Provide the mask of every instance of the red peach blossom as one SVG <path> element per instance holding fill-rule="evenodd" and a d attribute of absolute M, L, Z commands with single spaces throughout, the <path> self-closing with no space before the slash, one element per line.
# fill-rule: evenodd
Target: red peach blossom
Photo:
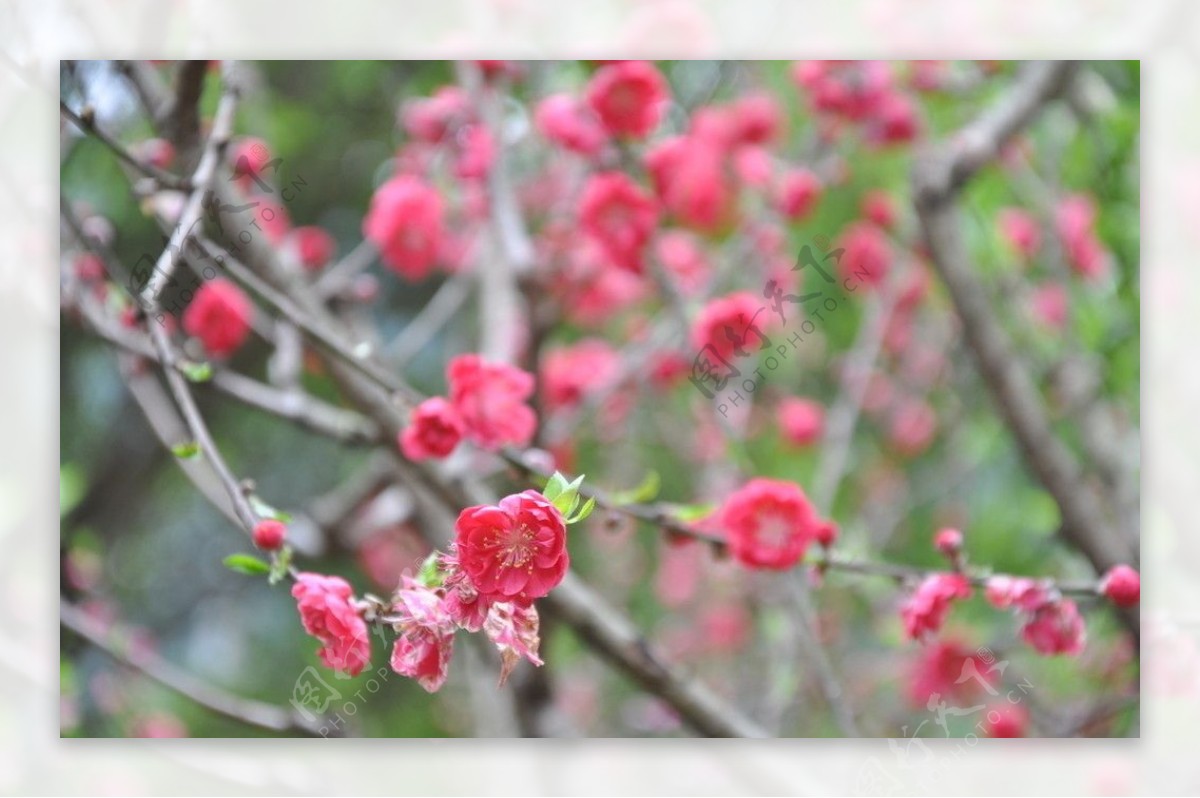
<path fill-rule="evenodd" d="M 713 300 L 701 310 L 693 324 L 691 335 L 693 345 L 699 350 L 711 347 L 717 356 L 729 362 L 739 348 L 747 352 L 757 351 L 761 343 L 754 330 L 761 330 L 766 320 L 761 314 L 764 302 L 748 292 L 737 292 Z"/>
<path fill-rule="evenodd" d="M 446 457 L 454 451 L 464 434 L 464 424 L 453 404 L 440 397 L 432 397 L 422 402 L 414 409 L 408 424 L 399 435 L 399 446 L 405 457 L 411 460 Z"/>
<path fill-rule="evenodd" d="M 823 406 L 819 403 L 809 399 L 790 397 L 781 400 L 778 411 L 778 421 L 784 440 L 798 446 L 809 446 L 819 441 L 823 433 L 825 415 Z"/>
<path fill-rule="evenodd" d="M 316 226 L 302 226 L 293 229 L 289 234 L 290 244 L 293 249 L 300 264 L 307 271 L 317 271 L 324 267 L 332 258 L 336 245 L 332 236 L 323 228 Z"/>
<path fill-rule="evenodd" d="M 511 601 L 523 607 L 546 595 L 562 581 L 569 564 L 569 557 L 566 546 L 566 525 L 560 512 L 539 492 L 528 490 L 502 499 L 498 506 L 474 506 L 461 511 L 456 524 L 456 552 L 461 568 L 479 595 L 490 601 Z"/>
<path fill-rule="evenodd" d="M 451 359 L 447 371 L 449 385 L 450 401 L 462 421 L 466 437 L 482 448 L 494 451 L 505 445 L 527 445 L 532 438 L 537 422 L 534 412 L 526 403 L 534 388 L 533 376 L 518 368 L 501 363 L 491 363 L 474 354 L 464 354 Z"/>
<path fill-rule="evenodd" d="M 1023 209 L 1017 208 L 1005 208 L 1000 210 L 997 217 L 997 225 L 1001 235 L 1009 246 L 1023 259 L 1029 260 L 1036 254 L 1041 245 L 1041 231 L 1035 218 Z"/>
<path fill-rule="evenodd" d="M 607 134 L 592 111 L 575 98 L 567 94 L 556 94 L 541 100 L 535 112 L 535 125 L 542 136 L 568 150 L 587 156 L 596 155 L 607 142 Z"/>
<path fill-rule="evenodd" d="M 599 68 L 593 76 L 586 90 L 587 101 L 606 128 L 613 135 L 643 138 L 657 126 L 665 111 L 668 98 L 668 86 L 655 66 L 645 61 L 624 61 Z"/>
<path fill-rule="evenodd" d="M 656 227 L 658 214 L 654 201 L 625 174 L 618 172 L 594 174 L 585 186 L 579 201 L 579 220 L 583 231 L 605 251 L 615 265 L 625 270 L 641 274 L 643 267 L 643 250 Z"/>
<path fill-rule="evenodd" d="M 876 287 L 885 280 L 890 269 L 893 255 L 887 238 L 877 226 L 866 222 L 856 222 L 849 226 L 840 236 L 837 246 L 844 250 L 839 262 L 840 275 L 845 280 Z"/>
<path fill-rule="evenodd" d="M 926 577 L 902 606 L 901 613 L 906 635 L 911 639 L 919 640 L 938 632 L 942 626 L 954 600 L 968 598 L 972 592 L 970 584 L 963 575 L 955 573 L 935 573 Z"/>
<path fill-rule="evenodd" d="M 1140 574 L 1128 565 L 1117 565 L 1108 571 L 1101 580 L 1100 587 L 1101 593 L 1118 606 L 1127 607 L 1138 605 L 1140 599 Z"/>
<path fill-rule="evenodd" d="M 415 680 L 428 692 L 436 692 L 445 682 L 453 649 L 453 623 L 439 595 L 434 591 L 407 578 L 405 586 L 396 593 L 392 605 L 397 618 L 394 625 L 399 634 L 394 643 L 390 663 L 394 671 Z"/>
<path fill-rule="evenodd" d="M 987 708 L 984 725 L 984 733 L 990 738 L 1017 738 L 1025 736 L 1029 723 L 1029 712 L 1021 705 L 1010 700 L 996 701 Z"/>
<path fill-rule="evenodd" d="M 1049 656 L 1061 654 L 1076 655 L 1083 650 L 1086 640 L 1085 626 L 1074 601 L 1067 599 L 1044 604 L 1033 613 L 1021 630 L 1021 636 L 1026 642 L 1041 654 Z"/>
<path fill-rule="evenodd" d="M 800 168 L 789 171 L 781 178 L 775 203 L 780 213 L 790 220 L 794 221 L 802 219 L 810 214 L 822 191 L 822 184 L 815 174 L 807 169 Z"/>
<path fill-rule="evenodd" d="M 185 332 L 201 341 L 206 351 L 213 355 L 220 357 L 231 355 L 244 343 L 250 332 L 253 307 L 250 301 L 238 286 L 223 278 L 216 278 L 202 285 L 183 314 L 182 325 Z"/>
<path fill-rule="evenodd" d="M 353 604 L 352 586 L 339 577 L 303 572 L 298 574 L 291 592 L 297 603 L 302 623 L 307 633 L 317 638 L 323 644 L 317 653 L 326 667 L 356 675 L 364 669 L 370 660 L 370 643 L 366 624 Z"/>
<path fill-rule="evenodd" d="M 406 279 L 416 281 L 424 278 L 435 263 L 444 234 L 442 201 L 436 190 L 422 179 L 401 174 L 384 183 L 374 194 L 369 211 L 363 223 L 364 234 L 380 251 L 383 262 L 392 270 Z"/>
<path fill-rule="evenodd" d="M 756 477 L 730 496 L 720 510 L 720 523 L 734 559 L 748 567 L 780 570 L 790 568 L 800 561 L 810 541 L 815 538 L 820 521 L 815 510 L 801 488 L 793 483 Z"/>
<path fill-rule="evenodd" d="M 620 361 L 618 353 L 606 342 L 600 339 L 584 339 L 574 344 L 548 350 L 543 358 L 541 372 L 541 381 L 547 411 L 578 406 L 589 394 L 602 390 L 618 376 Z"/>
<path fill-rule="evenodd" d="M 252 535 L 254 544 L 258 547 L 265 550 L 275 550 L 280 548 L 285 540 L 287 528 L 282 522 L 274 519 L 262 519 L 254 527 Z"/>

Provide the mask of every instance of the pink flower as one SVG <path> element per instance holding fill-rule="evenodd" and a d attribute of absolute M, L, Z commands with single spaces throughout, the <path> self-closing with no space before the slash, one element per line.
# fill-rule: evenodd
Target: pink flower
<path fill-rule="evenodd" d="M 909 400 L 901 403 L 893 413 L 889 428 L 889 441 L 895 450 L 901 454 L 910 457 L 918 455 L 930 445 L 936 432 L 937 422 L 935 411 L 925 402 L 916 400 Z"/>
<path fill-rule="evenodd" d="M 643 268 L 642 253 L 657 224 L 658 213 L 654 201 L 625 174 L 618 172 L 607 172 L 593 175 L 584 187 L 579 203 L 579 220 L 583 231 L 602 248 L 616 266 L 640 274 Z"/>
<path fill-rule="evenodd" d="M 364 221 L 364 236 L 379 248 L 384 263 L 395 272 L 407 279 L 415 281 L 425 278 L 437 259 L 439 248 L 444 237 L 442 200 L 435 189 L 420 178 L 400 174 L 385 183 L 373 195 L 369 211 Z"/>
<path fill-rule="evenodd" d="M 693 296 L 701 292 L 707 285 L 711 276 L 711 268 L 698 241 L 692 234 L 677 230 L 671 230 L 660 235 L 656 240 L 655 251 L 658 259 L 675 284 L 680 293 L 686 296 Z"/>
<path fill-rule="evenodd" d="M 782 113 L 777 102 L 771 95 L 764 93 L 756 93 L 741 97 L 732 104 L 730 116 L 733 130 L 733 139 L 738 144 L 744 145 L 748 144 L 759 145 L 767 144 L 776 139 L 782 127 Z"/>
<path fill-rule="evenodd" d="M 936 573 L 928 576 L 922 581 L 901 608 L 901 616 L 907 636 L 911 639 L 921 639 L 940 630 L 954 600 L 969 597 L 972 591 L 969 581 L 963 575 L 955 573 Z"/>
<path fill-rule="evenodd" d="M 666 82 L 655 66 L 645 61 L 623 61 L 601 67 L 593 76 L 586 90 L 587 101 L 609 132 L 614 135 L 643 138 L 657 126 L 665 111 L 668 97 Z"/>
<path fill-rule="evenodd" d="M 770 182 L 772 174 L 772 164 L 770 155 L 763 147 L 755 146 L 741 146 L 733 154 L 733 165 L 736 176 L 747 186 L 758 188 L 766 187 Z"/>
<path fill-rule="evenodd" d="M 882 190 L 873 190 L 866 193 L 860 202 L 863 215 L 866 219 L 883 229 L 889 229 L 894 226 L 897 216 L 897 210 L 891 197 Z"/>
<path fill-rule="evenodd" d="M 867 222 L 856 222 L 849 226 L 841 235 L 838 246 L 844 250 L 839 263 L 841 275 L 844 280 L 864 283 L 869 286 L 877 286 L 885 280 L 889 271 L 892 259 L 892 253 L 887 238 L 879 228 Z"/>
<path fill-rule="evenodd" d="M 326 265 L 332 257 L 335 249 L 335 242 L 332 236 L 322 228 L 317 226 L 302 226 L 293 229 L 289 236 L 290 244 L 303 268 L 307 271 L 317 271 Z"/>
<path fill-rule="evenodd" d="M 1050 656 L 1059 654 L 1076 655 L 1082 651 L 1086 640 L 1086 632 L 1083 620 L 1074 602 L 1068 599 L 1044 604 L 1034 612 L 1021 631 L 1022 638 L 1039 653 Z"/>
<path fill-rule="evenodd" d="M 1005 208 L 1000 210 L 997 217 L 997 224 L 1001 235 L 1010 247 L 1025 260 L 1031 259 L 1041 246 L 1041 232 L 1037 222 L 1032 215 L 1020 208 Z"/>
<path fill-rule="evenodd" d="M 508 444 L 523 446 L 529 443 L 536 428 L 537 421 L 535 413 L 526 403 L 534 389 L 534 379 L 529 373 L 507 364 L 486 362 L 476 354 L 464 354 L 451 359 L 447 371 L 450 401 L 462 421 L 465 436 L 480 447 L 493 452 Z"/>
<path fill-rule="evenodd" d="M 1049 282 L 1038 286 L 1034 289 L 1030 298 L 1031 313 L 1036 321 L 1044 327 L 1051 329 L 1060 329 L 1066 324 L 1069 314 L 1069 300 L 1066 288 L 1061 283 Z"/>
<path fill-rule="evenodd" d="M 462 179 L 484 179 L 490 171 L 495 158 L 496 148 L 491 132 L 484 125 L 473 124 L 464 127 L 459 131 L 455 144 L 456 155 L 454 165 L 455 175 Z"/>
<path fill-rule="evenodd" d="M 1032 579 L 1002 575 L 989 577 L 984 588 L 985 597 L 990 604 L 999 609 L 1014 607 L 1021 610 L 1034 611 L 1049 600 L 1049 592 L 1046 586 Z"/>
<path fill-rule="evenodd" d="M 587 156 L 596 155 L 607 143 L 607 134 L 591 110 L 584 106 L 580 101 L 568 94 L 555 94 L 544 99 L 539 103 L 535 112 L 535 125 L 542 136 L 568 150 Z"/>
<path fill-rule="evenodd" d="M 879 144 L 888 145 L 907 143 L 916 138 L 920 131 L 920 123 L 913 102 L 906 96 L 896 93 L 889 93 L 877 108 L 876 115 L 869 128 L 868 139 Z"/>
<path fill-rule="evenodd" d="M 409 423 L 399 435 L 399 446 L 405 457 L 411 460 L 446 457 L 454 451 L 463 436 L 465 425 L 453 405 L 442 397 L 432 397 L 422 402 L 413 410 Z"/>
<path fill-rule="evenodd" d="M 438 89 L 431 97 L 412 100 L 405 105 L 402 115 L 403 126 L 408 134 L 414 138 L 427 143 L 438 143 L 445 137 L 451 128 L 465 119 L 469 113 L 468 99 L 465 91 L 456 86 L 447 86 Z"/>
<path fill-rule="evenodd" d="M 271 162 L 271 153 L 267 145 L 262 139 L 255 137 L 245 137 L 236 141 L 231 148 L 230 157 L 234 164 L 233 173 L 240 178 L 251 178 L 258 177 Z"/>
<path fill-rule="evenodd" d="M 802 557 L 810 541 L 814 539 L 821 522 L 815 510 L 800 487 L 792 483 L 757 477 L 731 495 L 720 510 L 720 521 L 733 558 L 747 567 L 781 570 L 794 566 Z"/>
<path fill-rule="evenodd" d="M 265 550 L 276 550 L 281 547 L 286 537 L 287 527 L 281 522 L 274 519 L 263 519 L 258 522 L 253 529 L 252 534 L 254 544 L 258 547 Z"/>
<path fill-rule="evenodd" d="M 990 738 L 1019 738 L 1025 736 L 1029 723 L 1029 712 L 1021 705 L 1010 701 L 997 701 L 988 707 L 985 718 L 984 733 Z"/>
<path fill-rule="evenodd" d="M 394 671 L 415 680 L 428 692 L 436 692 L 445 682 L 453 649 L 454 624 L 439 595 L 434 591 L 407 578 L 405 586 L 395 594 L 392 606 L 396 617 L 393 625 L 399 634 L 394 644 L 390 662 Z"/>
<path fill-rule="evenodd" d="M 539 492 L 528 490 L 502 499 L 498 506 L 476 506 L 463 510 L 456 523 L 456 552 L 462 570 L 479 595 L 491 601 L 511 601 L 523 606 L 546 595 L 561 582 L 569 565 L 569 557 L 566 546 L 566 525 L 561 513 Z"/>
<path fill-rule="evenodd" d="M 758 329 L 758 317 L 764 306 L 764 302 L 748 292 L 737 292 L 713 300 L 701 310 L 693 324 L 691 334 L 693 346 L 701 350 L 710 347 L 716 356 L 728 361 L 738 348 L 748 352 L 757 350 L 761 342 L 753 330 Z"/>
<path fill-rule="evenodd" d="M 1136 570 L 1127 565 L 1116 565 L 1107 572 L 1101 581 L 1100 586 L 1100 592 L 1117 606 L 1128 607 L 1137 605 L 1140 600 L 1140 575 Z"/>
<path fill-rule="evenodd" d="M 908 688 L 908 697 L 913 705 L 924 708 L 932 696 L 959 701 L 969 701 L 981 688 L 980 681 L 972 676 L 971 669 L 988 683 L 992 682 L 988 666 L 978 654 L 971 651 L 959 641 L 943 640 L 930 643 L 922 647 L 910 670 Z"/>
<path fill-rule="evenodd" d="M 218 357 L 231 355 L 244 343 L 250 332 L 253 307 L 250 301 L 238 286 L 223 278 L 217 278 L 203 284 L 183 314 L 183 328 L 190 335 L 200 340 L 207 352 Z"/>
<path fill-rule="evenodd" d="M 544 662 L 538 657 L 539 641 L 539 617 L 535 607 L 504 602 L 492 605 L 483 625 L 484 632 L 497 647 L 501 656 L 500 686 L 504 684 L 512 670 L 521 659 L 526 659 L 536 666 L 541 666 Z"/>
<path fill-rule="evenodd" d="M 323 644 L 317 653 L 324 665 L 332 669 L 345 671 L 351 675 L 359 674 L 369 662 L 371 654 L 367 627 L 354 605 L 352 587 L 339 577 L 304 572 L 298 574 L 291 592 L 297 603 L 302 623 L 307 633 L 318 639 Z"/>
<path fill-rule="evenodd" d="M 783 436 L 786 441 L 797 446 L 809 446 L 819 441 L 823 433 L 825 416 L 823 405 L 813 400 L 794 397 L 788 397 L 781 401 L 778 410 L 778 422 Z"/>
<path fill-rule="evenodd" d="M 822 183 L 813 172 L 807 169 L 799 168 L 785 173 L 781 179 L 776 199 L 776 204 L 780 213 L 790 220 L 794 221 L 802 219 L 810 214 L 822 191 Z"/>
<path fill-rule="evenodd" d="M 1071 195 L 1060 202 L 1055 214 L 1056 231 L 1063 247 L 1066 258 L 1072 269 L 1085 278 L 1096 278 L 1101 276 L 1106 266 L 1106 255 L 1099 240 L 1095 235 L 1096 207 L 1091 197 L 1086 195 Z"/>
<path fill-rule="evenodd" d="M 961 551 L 963 543 L 963 536 L 960 530 L 952 528 L 943 528 L 938 531 L 934 538 L 934 547 L 941 553 L 947 556 L 954 555 Z"/>
<path fill-rule="evenodd" d="M 721 146 L 708 137 L 693 134 L 668 139 L 647 153 L 646 162 L 657 196 L 673 216 L 686 226 L 705 232 L 715 232 L 731 221 L 734 217 L 736 196 L 725 167 L 724 154 Z"/>
<path fill-rule="evenodd" d="M 620 356 L 608 343 L 600 339 L 585 339 L 573 344 L 549 350 L 542 361 L 541 376 L 546 408 L 552 410 L 576 407 L 590 394 L 605 389 L 619 374 Z"/>

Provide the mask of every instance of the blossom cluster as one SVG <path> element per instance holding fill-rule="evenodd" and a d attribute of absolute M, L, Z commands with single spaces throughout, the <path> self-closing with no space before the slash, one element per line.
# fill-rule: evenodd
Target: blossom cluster
<path fill-rule="evenodd" d="M 448 675 L 456 630 L 483 632 L 497 647 L 501 657 L 501 685 L 522 658 L 539 666 L 539 617 L 533 602 L 548 595 L 564 578 L 570 562 L 566 544 L 567 515 L 575 508 L 578 482 L 568 490 L 555 492 L 555 501 L 532 489 L 503 498 L 498 504 L 464 508 L 456 523 L 456 536 L 448 554 L 432 554 L 418 576 L 406 575 L 387 604 L 355 599 L 351 587 L 343 578 L 304 572 L 297 575 L 293 591 L 304 629 L 322 643 L 317 655 L 325 666 L 355 675 L 367 666 L 372 656 L 366 617 L 391 628 L 396 634 L 389 663 L 396 672 L 415 680 L 430 693 L 440 689 Z"/>

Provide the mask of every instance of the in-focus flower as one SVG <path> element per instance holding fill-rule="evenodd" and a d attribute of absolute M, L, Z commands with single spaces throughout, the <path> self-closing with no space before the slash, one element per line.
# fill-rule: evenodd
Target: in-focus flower
<path fill-rule="evenodd" d="M 824 408 L 820 403 L 810 399 L 794 397 L 787 397 L 781 401 L 778 410 L 778 422 L 784 440 L 796 446 L 809 446 L 819 441 L 823 435 L 825 415 Z"/>
<path fill-rule="evenodd" d="M 1100 586 L 1101 593 L 1118 606 L 1124 607 L 1135 606 L 1140 602 L 1140 574 L 1130 566 L 1124 564 L 1115 566 L 1106 573 L 1101 581 Z"/>
<path fill-rule="evenodd" d="M 643 271 L 643 250 L 656 228 L 658 213 L 654 200 L 624 174 L 619 172 L 608 172 L 593 175 L 584 187 L 579 202 L 579 221 L 584 232 L 602 248 L 615 266 L 639 274 Z"/>
<path fill-rule="evenodd" d="M 665 111 L 668 97 L 666 82 L 655 66 L 645 61 L 623 61 L 601 67 L 593 76 L 586 90 L 587 101 L 609 132 L 614 135 L 643 138 L 657 126 Z"/>
<path fill-rule="evenodd" d="M 1074 601 L 1067 599 L 1044 604 L 1034 612 L 1021 631 L 1022 638 L 1039 653 L 1050 656 L 1059 654 L 1076 655 L 1083 650 L 1086 640 L 1086 631 L 1083 620 Z"/>
<path fill-rule="evenodd" d="M 345 671 L 351 675 L 358 675 L 370 661 L 370 643 L 366 624 L 353 604 L 353 590 L 343 578 L 306 572 L 298 573 L 291 593 L 296 600 L 302 623 L 307 633 L 318 639 L 323 644 L 317 653 L 324 665 L 332 669 Z"/>
<path fill-rule="evenodd" d="M 437 592 L 406 578 L 404 587 L 396 592 L 392 605 L 396 618 L 393 624 L 398 633 L 390 660 L 393 670 L 416 681 L 429 693 L 435 692 L 445 683 L 453 648 L 454 624 Z"/>
<path fill-rule="evenodd" d="M 454 451 L 464 434 L 464 424 L 458 412 L 450 402 L 440 397 L 432 397 L 422 402 L 413 410 L 409 423 L 399 435 L 399 446 L 405 457 L 411 460 L 446 457 Z"/>
<path fill-rule="evenodd" d="M 206 351 L 215 356 L 227 356 L 239 349 L 248 336 L 251 326 L 253 307 L 250 301 L 238 286 L 222 277 L 203 283 L 183 314 L 183 328 L 190 335 L 200 340 Z"/>
<path fill-rule="evenodd" d="M 383 262 L 393 271 L 407 279 L 415 281 L 425 277 L 436 261 L 444 236 L 442 200 L 436 190 L 422 179 L 407 175 L 401 175 L 388 180 L 375 192 L 363 226 L 364 236 L 379 248 Z"/>
<path fill-rule="evenodd" d="M 972 593 L 969 581 L 963 575 L 955 573 L 935 573 L 926 577 L 902 606 L 901 615 L 906 634 L 911 639 L 922 639 L 931 634 L 936 634 L 941 628 L 954 600 L 968 598 Z"/>
<path fill-rule="evenodd" d="M 756 477 L 731 495 L 720 509 L 720 520 L 732 557 L 747 567 L 780 570 L 790 568 L 800 561 L 810 541 L 815 539 L 821 522 L 814 508 L 801 488 L 793 483 Z"/>
<path fill-rule="evenodd" d="M 530 442 L 536 427 L 536 414 L 526 403 L 534 389 L 534 379 L 530 374 L 518 368 L 501 363 L 491 363 L 474 354 L 464 354 L 456 357 L 449 362 L 447 373 L 449 384 L 450 401 L 462 422 L 466 437 L 480 447 L 492 451 L 509 444 L 523 446 Z"/>
<path fill-rule="evenodd" d="M 526 607 L 534 600 L 546 595 L 561 582 L 569 565 L 569 557 L 566 546 L 566 526 L 562 515 L 556 507 L 539 492 L 529 490 L 503 498 L 497 506 L 476 506 L 463 510 L 456 523 L 456 553 L 460 567 L 479 595 L 490 601 L 510 601 Z"/>

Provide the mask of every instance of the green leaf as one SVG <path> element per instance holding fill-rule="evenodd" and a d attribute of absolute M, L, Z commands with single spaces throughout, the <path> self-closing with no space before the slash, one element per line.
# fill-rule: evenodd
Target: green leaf
<path fill-rule="evenodd" d="M 577 514 L 567 520 L 568 524 L 577 523 L 587 518 L 593 511 L 596 505 L 596 499 L 593 497 L 587 500 L 580 509 Z"/>
<path fill-rule="evenodd" d="M 548 481 L 543 491 L 543 495 L 549 500 L 553 502 L 562 494 L 568 483 L 563 475 L 559 472 L 555 471 Z"/>
<path fill-rule="evenodd" d="M 417 581 L 424 586 L 431 588 L 435 588 L 441 586 L 444 579 L 444 575 L 441 570 L 440 561 L 441 552 L 434 550 L 423 562 L 418 574 Z"/>
<path fill-rule="evenodd" d="M 82 500 L 86 493 L 86 479 L 79 467 L 72 463 L 60 465 L 60 517 L 65 516 Z"/>
<path fill-rule="evenodd" d="M 662 483 L 658 472 L 651 470 L 637 487 L 627 490 L 614 492 L 610 497 L 612 505 L 621 506 L 643 503 L 651 501 L 657 496 Z"/>
<path fill-rule="evenodd" d="M 272 562 L 268 580 L 270 585 L 275 585 L 287 576 L 291 565 L 293 552 L 290 546 L 285 545 L 278 553 Z"/>
<path fill-rule="evenodd" d="M 189 381 L 198 383 L 210 380 L 213 374 L 213 369 L 210 363 L 206 362 L 198 362 L 186 361 L 179 364 L 179 370 Z"/>
<path fill-rule="evenodd" d="M 251 575 L 269 574 L 272 569 L 269 564 L 251 555 L 245 554 L 234 554 L 226 557 L 222 562 L 229 569 L 242 574 Z"/>
<path fill-rule="evenodd" d="M 172 454 L 181 459 L 190 459 L 196 457 L 200 452 L 200 445 L 195 441 L 188 441 L 171 447 Z"/>
<path fill-rule="evenodd" d="M 713 503 L 699 503 L 701 504 L 681 505 L 672 505 L 670 508 L 670 515 L 682 522 L 687 523 L 698 521 L 707 517 L 713 513 L 716 509 L 717 505 Z"/>
<path fill-rule="evenodd" d="M 250 504 L 255 513 L 262 518 L 268 518 L 277 520 L 283 523 L 290 523 L 292 520 L 292 516 L 285 512 L 277 509 L 263 501 L 256 495 L 251 494 L 248 498 Z"/>

